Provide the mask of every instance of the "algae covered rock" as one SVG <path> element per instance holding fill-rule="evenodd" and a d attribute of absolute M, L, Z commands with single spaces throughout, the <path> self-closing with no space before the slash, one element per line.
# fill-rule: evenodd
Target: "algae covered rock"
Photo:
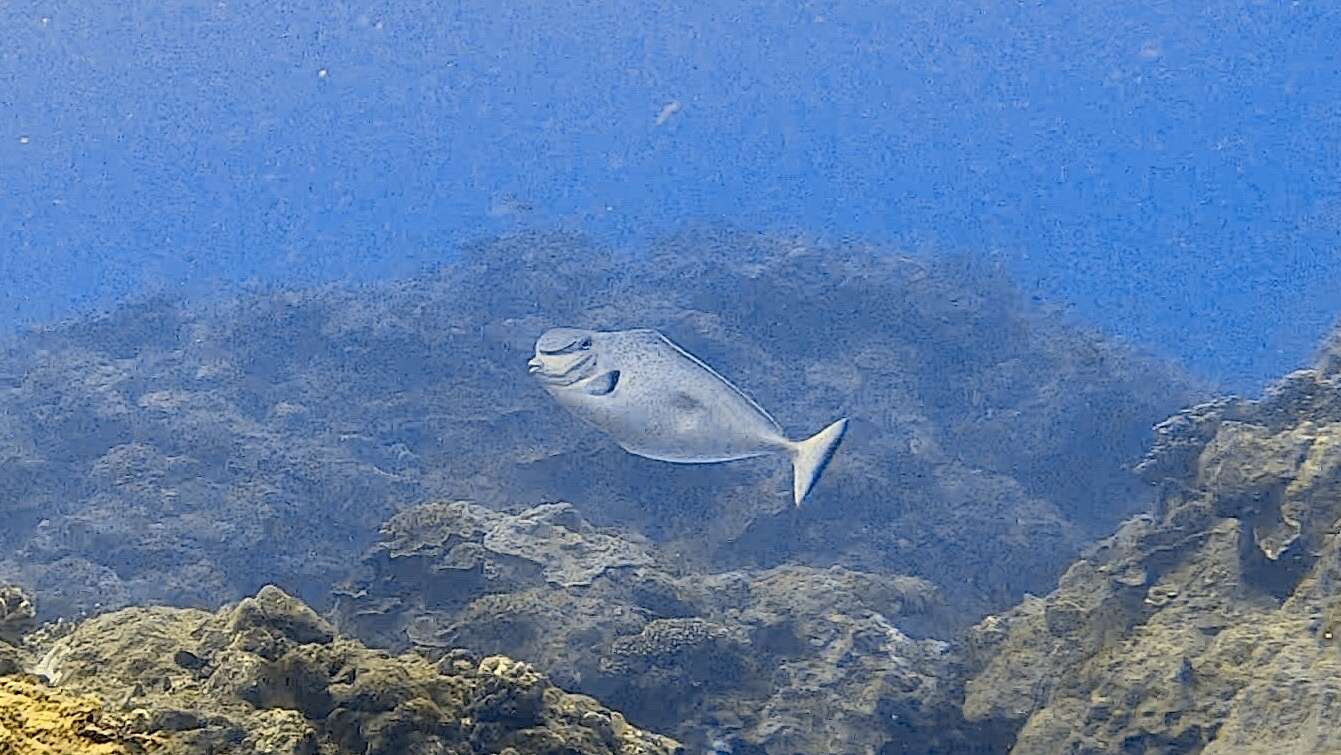
<path fill-rule="evenodd" d="M 382 528 L 381 552 L 389 561 L 419 557 L 433 557 L 433 570 L 448 575 L 505 585 L 523 585 L 536 570 L 545 582 L 562 587 L 587 585 L 607 570 L 651 564 L 645 545 L 626 535 L 620 538 L 600 531 L 578 515 L 572 504 L 563 502 L 541 505 L 512 516 L 463 501 L 416 506 L 391 518 Z"/>
<path fill-rule="evenodd" d="M 347 627 L 380 646 L 405 647 L 408 635 L 422 645 L 451 647 L 433 639 L 440 620 L 480 599 L 486 607 L 490 596 L 509 596 L 534 589 L 539 610 L 559 610 L 560 596 L 545 606 L 545 596 L 559 588 L 578 588 L 592 584 L 608 572 L 634 570 L 652 563 L 646 540 L 627 533 L 615 535 L 592 526 L 568 503 L 543 504 L 512 515 L 464 501 L 421 504 L 396 514 L 381 527 L 381 536 L 349 583 L 336 588 L 337 612 Z M 479 611 L 472 628 L 509 637 L 509 628 L 498 621 L 510 612 L 501 606 Z M 591 606 L 591 613 L 608 612 L 600 606 Z M 608 615 L 617 615 L 619 609 L 611 607 Z"/>
<path fill-rule="evenodd" d="M 100 701 L 91 696 L 73 695 L 46 687 L 32 679 L 0 676 L 0 753 L 19 755 L 137 755 L 160 751 L 161 740 L 155 735 L 132 731 L 126 718 L 106 713 Z"/>
<path fill-rule="evenodd" d="M 965 723 L 960 714 L 957 660 L 946 643 L 906 633 L 939 624 L 940 596 L 933 584 L 915 577 L 867 573 L 840 567 L 783 566 L 702 574 L 687 571 L 659 547 L 617 530 L 597 530 L 568 509 L 543 505 L 505 515 L 463 502 L 418 505 L 399 514 L 382 529 L 383 541 L 369 552 L 358 575 L 342 588 L 334 614 L 341 629 L 395 648 L 412 646 L 432 657 L 448 659 L 463 651 L 475 657 L 503 654 L 532 662 L 565 687 L 614 702 L 632 722 L 672 734 L 696 751 L 725 744 L 744 752 L 876 752 L 896 744 L 905 752 L 990 752 L 994 729 Z M 552 543 L 502 553 L 487 547 L 487 531 L 531 532 L 535 521 L 546 521 Z M 605 565 L 589 579 L 558 582 L 550 576 L 558 566 L 587 562 Z"/>
<path fill-rule="evenodd" d="M 40 666 L 62 692 L 95 696 L 130 719 L 135 730 L 161 739 L 161 752 L 270 753 L 501 753 L 611 753 L 647 755 L 677 752 L 678 744 L 634 727 L 590 698 L 563 692 L 528 665 L 497 656 L 470 663 L 447 657 L 437 664 L 415 654 L 392 656 L 340 636 L 307 606 L 272 586 L 254 596 L 214 613 L 191 609 L 157 608 L 124 609 L 84 621 L 50 647 Z"/>
<path fill-rule="evenodd" d="M 0 676 L 19 673 L 24 665 L 24 655 L 20 647 L 24 635 L 34 628 L 34 620 L 36 612 L 33 602 L 27 593 L 17 586 L 0 584 Z"/>
<path fill-rule="evenodd" d="M 17 644 L 24 634 L 33 628 L 36 612 L 33 601 L 27 593 L 17 586 L 0 584 L 0 643 Z"/>
<path fill-rule="evenodd" d="M 1053 593 L 982 621 L 969 635 L 973 672 L 966 686 L 964 713 L 969 720 L 1006 722 L 1020 729 L 1012 752 L 1329 753 L 1340 751 L 1341 679 L 1341 534 L 1341 374 L 1321 369 L 1297 371 L 1278 382 L 1259 400 L 1225 399 L 1191 408 L 1159 426 L 1156 444 L 1140 470 L 1164 492 L 1158 516 L 1130 520 L 1068 570 Z"/>

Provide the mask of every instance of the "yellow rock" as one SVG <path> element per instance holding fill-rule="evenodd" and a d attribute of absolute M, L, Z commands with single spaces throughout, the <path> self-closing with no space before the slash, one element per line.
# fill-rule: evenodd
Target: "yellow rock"
<path fill-rule="evenodd" d="M 131 755 L 155 751 L 155 739 L 146 735 L 125 733 L 121 720 L 103 713 L 101 704 L 95 697 L 70 695 L 19 677 L 0 677 L 0 753 L 19 755 Z"/>

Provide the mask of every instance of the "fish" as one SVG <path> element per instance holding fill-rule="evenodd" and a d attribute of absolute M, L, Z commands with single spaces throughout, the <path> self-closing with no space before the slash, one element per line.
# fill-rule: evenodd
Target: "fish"
<path fill-rule="evenodd" d="M 798 508 L 820 479 L 846 434 L 849 418 L 840 418 L 806 440 L 790 440 L 773 418 L 739 388 L 657 330 L 649 328 L 614 331 L 598 331 L 569 327 L 547 329 L 538 338 L 527 371 L 568 412 L 612 438 L 625 451 L 646 458 L 673 463 L 699 464 L 726 462 L 775 454 L 790 458 L 793 468 L 793 502 Z"/>

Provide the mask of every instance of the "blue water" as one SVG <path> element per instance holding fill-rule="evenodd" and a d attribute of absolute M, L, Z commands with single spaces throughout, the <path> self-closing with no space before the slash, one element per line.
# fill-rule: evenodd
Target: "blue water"
<path fill-rule="evenodd" d="M 297 283 L 400 276 L 450 256 L 457 243 L 524 228 L 577 230 L 607 242 L 634 245 L 697 223 L 800 232 L 825 240 L 853 238 L 925 252 L 971 250 L 1004 259 L 1029 293 L 1079 319 L 1173 357 L 1233 388 L 1248 389 L 1304 361 L 1341 306 L 1341 5 L 1319 2 L 993 2 L 505 3 L 155 2 L 8 2 L 0 15 L 0 325 L 68 315 L 144 289 L 214 291 L 255 280 Z"/>

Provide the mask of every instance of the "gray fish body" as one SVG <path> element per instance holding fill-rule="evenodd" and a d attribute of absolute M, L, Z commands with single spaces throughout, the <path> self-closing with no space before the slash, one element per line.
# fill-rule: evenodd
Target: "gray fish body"
<path fill-rule="evenodd" d="M 656 460 L 683 463 L 709 463 L 730 461 L 777 453 L 790 455 L 797 466 L 796 501 L 797 505 L 814 484 L 845 432 L 847 420 L 841 420 L 809 441 L 794 442 L 786 438 L 777 422 L 750 398 L 723 377 L 657 331 L 649 329 L 603 332 L 557 327 L 539 338 L 529 370 L 552 397 L 571 413 L 611 436 L 625 451 Z"/>

